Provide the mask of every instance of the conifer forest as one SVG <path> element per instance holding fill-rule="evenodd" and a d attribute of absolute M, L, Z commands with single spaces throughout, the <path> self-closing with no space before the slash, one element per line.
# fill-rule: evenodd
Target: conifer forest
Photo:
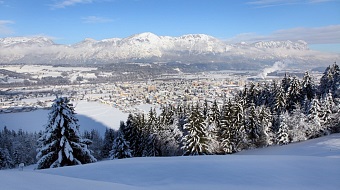
<path fill-rule="evenodd" d="M 32 164 L 38 164 L 37 169 L 49 168 L 90 163 L 105 159 L 119 159 L 135 157 L 193 156 L 195 155 L 232 154 L 243 150 L 282 145 L 306 140 L 340 132 L 340 69 L 336 63 L 327 68 L 319 81 L 314 81 L 307 71 L 301 79 L 286 74 L 282 79 L 273 82 L 251 83 L 246 86 L 233 98 L 225 98 L 223 102 L 206 100 L 202 102 L 189 103 L 176 106 L 168 105 L 163 105 L 159 114 L 152 108 L 148 114 L 130 114 L 126 121 L 121 121 L 119 130 L 107 129 L 103 139 L 95 129 L 80 134 L 78 121 L 71 103 L 66 97 L 59 97 L 54 101 L 49 114 L 48 123 L 35 133 L 29 133 L 22 130 L 16 131 L 10 130 L 5 127 L 0 131 L 0 169 L 15 168 L 19 163 Z"/>

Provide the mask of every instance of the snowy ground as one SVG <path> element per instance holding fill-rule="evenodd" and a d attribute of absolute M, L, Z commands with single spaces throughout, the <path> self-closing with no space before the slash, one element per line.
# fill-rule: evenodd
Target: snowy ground
<path fill-rule="evenodd" d="M 340 185 L 340 134 L 333 135 L 290 145 L 271 147 L 262 149 L 246 151 L 234 155 L 218 156 L 179 157 L 159 158 L 136 158 L 104 161 L 86 165 L 42 170 L 33 170 L 34 166 L 29 166 L 22 172 L 16 169 L 0 171 L 0 189 L 13 190 L 41 190 L 80 189 L 84 190 L 91 189 L 118 189 L 122 190 L 143 189 L 167 190 L 172 189 L 242 189 L 309 189 L 339 189 Z"/>
<path fill-rule="evenodd" d="M 111 107 L 111 106 L 93 102 L 80 101 L 75 103 L 75 109 L 76 115 L 79 120 L 80 129 L 81 131 L 95 129 L 99 131 L 102 136 L 104 135 L 106 128 L 118 129 L 121 121 L 125 122 L 128 116 L 128 113 L 123 113 L 117 108 Z M 16 130 L 22 129 L 25 131 L 33 132 L 37 132 L 44 129 L 44 125 L 47 123 L 49 110 L 34 110 L 36 111 L 27 112 L 0 114 L 0 129 L 2 130 L 5 125 L 8 129 L 18 131 Z"/>
<path fill-rule="evenodd" d="M 106 128 L 119 129 L 120 121 L 126 121 L 129 113 L 124 113 L 117 108 L 104 104 L 96 102 L 79 101 L 77 102 L 73 102 L 79 123 L 81 132 L 85 130 L 90 131 L 94 129 L 98 130 L 103 137 L 106 129 Z M 8 129 L 17 131 L 20 129 L 30 132 L 38 132 L 44 129 L 44 125 L 47 123 L 49 110 L 34 110 L 36 111 L 27 112 L 0 114 L 0 129 L 1 131 L 5 125 Z M 142 110 L 146 113 L 148 113 L 151 107 L 156 107 L 153 105 L 147 104 L 143 104 L 135 107 L 140 110 Z M 43 99 L 29 99 L 28 102 L 35 102 Z M 160 114 L 161 112 L 158 106 L 156 109 L 157 113 Z"/>

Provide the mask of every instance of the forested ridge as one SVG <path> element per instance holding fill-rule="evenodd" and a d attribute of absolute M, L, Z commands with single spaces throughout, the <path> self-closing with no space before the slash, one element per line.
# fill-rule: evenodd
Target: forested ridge
<path fill-rule="evenodd" d="M 302 79 L 293 76 L 285 75 L 283 79 L 271 82 L 251 83 L 244 87 L 237 96 L 229 99 L 225 98 L 223 102 L 208 101 L 189 103 L 176 106 L 164 105 L 160 114 L 157 114 L 155 110 L 151 109 L 148 114 L 130 114 L 125 122 L 121 122 L 119 130 L 107 129 L 103 140 L 95 129 L 84 133 L 79 142 L 83 142 L 83 146 L 88 148 L 91 153 L 89 162 L 95 161 L 92 155 L 98 160 L 110 158 L 115 159 L 134 157 L 167 156 L 220 154 L 232 154 L 243 150 L 264 147 L 274 145 L 284 145 L 289 143 L 302 141 L 334 133 L 340 132 L 340 70 L 338 64 L 333 64 L 326 69 L 319 82 L 315 82 L 307 71 Z M 37 162 L 36 149 L 41 150 L 43 141 L 42 137 L 46 136 L 46 132 L 32 133 L 10 131 L 5 127 L 0 133 L 0 169 L 13 168 L 19 163 L 32 164 Z M 71 164 L 84 164 L 71 161 L 66 164 L 60 164 L 56 167 Z M 75 124 L 75 131 L 80 128 Z M 68 151 L 73 152 L 72 148 L 68 147 Z"/>

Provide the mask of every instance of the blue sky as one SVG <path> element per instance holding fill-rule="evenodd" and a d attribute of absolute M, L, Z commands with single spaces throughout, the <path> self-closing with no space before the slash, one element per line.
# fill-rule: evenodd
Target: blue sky
<path fill-rule="evenodd" d="M 23 36 L 46 36 L 52 38 L 56 43 L 65 44 L 73 44 L 81 41 L 86 38 L 92 38 L 98 40 L 117 37 L 122 38 L 135 34 L 145 32 L 151 32 L 157 35 L 176 36 L 193 33 L 198 34 L 207 34 L 232 43 L 243 41 L 251 42 L 262 40 L 296 40 L 301 39 L 307 41 L 313 49 L 327 51 L 340 52 L 340 0 L 0 0 L 0 37 Z"/>

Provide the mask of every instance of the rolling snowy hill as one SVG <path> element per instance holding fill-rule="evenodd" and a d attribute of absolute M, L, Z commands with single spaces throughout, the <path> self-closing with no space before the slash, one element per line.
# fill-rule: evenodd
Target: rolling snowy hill
<path fill-rule="evenodd" d="M 120 39 L 120 38 L 105 39 L 99 41 L 88 38 L 81 42 L 71 45 L 64 45 L 56 44 L 50 39 L 43 37 L 18 37 L 0 38 L 0 63 L 27 63 L 56 64 L 69 63 L 73 64 L 80 63 L 107 63 L 128 62 L 151 61 L 173 62 L 178 61 L 189 63 L 208 63 L 212 62 L 233 63 L 272 63 L 278 60 L 288 59 L 295 63 L 306 64 L 322 64 L 327 65 L 339 59 L 340 55 L 336 54 L 328 54 L 309 50 L 307 43 L 301 40 L 295 42 L 289 41 L 267 41 L 252 43 L 247 43 L 229 44 L 224 41 L 218 39 L 204 34 L 189 34 L 178 37 L 160 36 L 147 32 Z"/>
<path fill-rule="evenodd" d="M 339 189 L 340 183 L 340 133 L 299 143 L 246 151 L 234 155 L 214 156 L 200 156 L 156 158 L 135 158 L 119 160 L 109 160 L 86 165 L 42 170 L 33 170 L 34 166 L 30 166 L 21 171 L 16 169 L 0 171 L 0 189 L 13 190 L 42 190 L 79 189 L 86 190 L 118 189 L 122 190 L 143 189 L 222 189 L 319 189 L 327 190 Z"/>

